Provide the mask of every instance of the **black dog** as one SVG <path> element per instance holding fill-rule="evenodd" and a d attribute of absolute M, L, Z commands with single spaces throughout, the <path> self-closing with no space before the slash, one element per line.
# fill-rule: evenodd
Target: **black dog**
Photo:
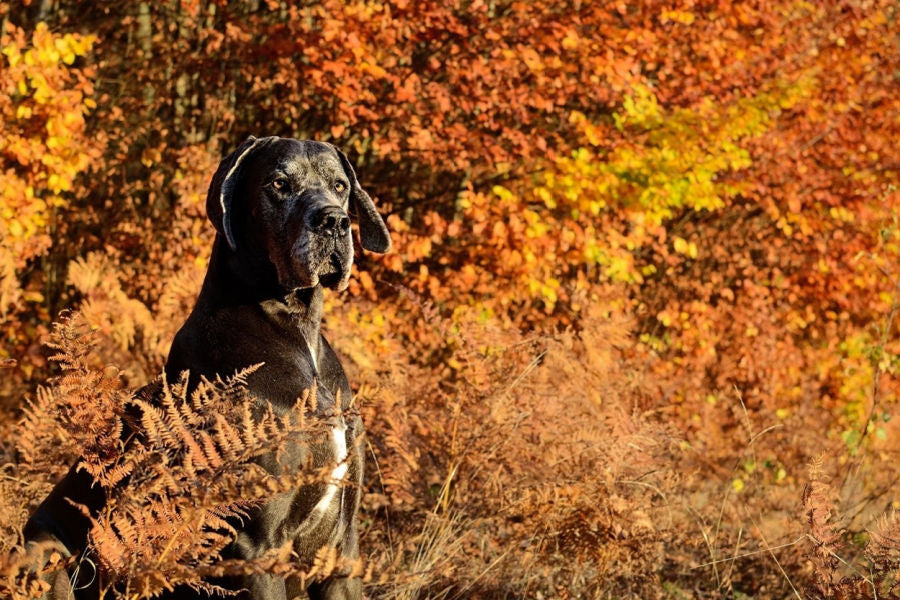
<path fill-rule="evenodd" d="M 264 364 L 247 379 L 250 393 L 284 413 L 291 410 L 301 392 L 317 384 L 317 412 L 322 415 L 335 413 L 335 398 L 341 398 L 340 412 L 348 408 L 352 393 L 338 358 L 320 332 L 323 287 L 346 288 L 354 255 L 348 210 L 358 213 L 362 248 L 382 254 L 390 249 L 390 236 L 369 195 L 360 186 L 347 156 L 329 144 L 272 137 L 258 139 L 251 137 L 221 162 L 209 188 L 206 210 L 217 231 L 208 271 L 195 308 L 174 339 L 165 367 L 170 382 L 187 370 L 194 386 L 202 378 L 226 377 L 253 364 Z M 332 418 L 330 446 L 295 452 L 296 456 L 261 462 L 270 472 L 299 467 L 311 452 L 317 466 L 334 464 L 330 482 L 302 487 L 292 493 L 272 499 L 246 522 L 228 551 L 228 557 L 252 559 L 291 540 L 298 555 L 311 558 L 321 546 L 330 545 L 349 558 L 358 557 L 357 513 L 363 474 L 362 422 L 350 414 Z M 47 540 L 58 541 L 73 555 L 83 550 L 90 523 L 65 498 L 86 505 L 95 515 L 106 500 L 87 474 L 73 469 L 45 500 L 25 526 L 26 539 L 33 543 Z M 246 589 L 241 596 L 253 600 L 283 600 L 303 593 L 297 582 L 265 575 L 252 575 L 223 583 L 232 590 Z M 360 580 L 336 575 L 307 588 L 310 598 L 361 598 Z M 51 594 L 70 594 L 56 583 Z"/>

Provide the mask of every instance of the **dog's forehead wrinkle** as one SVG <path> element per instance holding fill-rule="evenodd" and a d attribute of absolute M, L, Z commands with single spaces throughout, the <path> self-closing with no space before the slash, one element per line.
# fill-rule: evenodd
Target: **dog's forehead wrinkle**
<path fill-rule="evenodd" d="M 330 181 L 340 174 L 343 170 L 336 156 L 331 153 L 322 153 L 311 159 L 311 166 L 320 177 L 326 181 Z"/>
<path fill-rule="evenodd" d="M 278 168 L 302 186 L 311 186 L 317 183 L 324 184 L 329 184 L 343 172 L 339 162 L 337 158 L 326 154 L 318 154 L 310 155 L 306 153 L 293 153 L 280 162 Z"/>
<path fill-rule="evenodd" d="M 282 164 L 282 170 L 288 175 L 296 181 L 302 183 L 308 178 L 309 170 L 305 157 L 296 154 L 292 156 Z"/>

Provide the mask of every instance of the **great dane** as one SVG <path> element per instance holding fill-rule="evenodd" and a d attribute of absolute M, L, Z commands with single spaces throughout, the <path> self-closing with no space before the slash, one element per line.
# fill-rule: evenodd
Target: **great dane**
<path fill-rule="evenodd" d="M 351 400 L 351 390 L 338 358 L 320 331 L 324 287 L 340 290 L 347 287 L 353 259 L 350 212 L 358 214 L 361 247 L 380 254 L 390 250 L 391 238 L 369 195 L 360 187 L 351 163 L 341 151 L 327 143 L 273 137 L 249 138 L 219 164 L 207 194 L 207 212 L 217 232 L 206 277 L 192 313 L 174 338 L 164 371 L 171 382 L 188 370 L 192 386 L 202 378 L 226 377 L 251 365 L 262 364 L 247 380 L 250 394 L 286 415 L 303 391 L 317 385 L 316 414 L 332 419 L 329 443 L 313 449 L 296 449 L 278 460 L 262 458 L 261 465 L 273 473 L 307 464 L 310 454 L 316 467 L 333 466 L 330 481 L 300 487 L 296 491 L 272 499 L 245 521 L 225 556 L 250 559 L 290 541 L 299 556 L 310 559 L 321 546 L 335 546 L 345 557 L 358 558 L 357 512 L 360 500 L 364 458 L 360 442 L 364 427 L 358 417 L 346 411 Z M 104 494 L 85 472 L 73 468 L 31 517 L 25 528 L 26 540 L 32 545 L 50 540 L 63 546 L 71 556 L 83 551 L 90 523 L 67 498 L 98 514 L 105 502 Z M 216 582 L 250 600 L 283 600 L 303 595 L 299 582 L 262 574 Z M 338 573 L 305 589 L 312 599 L 361 599 L 361 581 Z M 68 580 L 57 578 L 49 594 L 54 600 L 73 597 Z M 205 597 L 204 593 L 178 588 L 172 597 Z M 97 595 L 88 588 L 76 596 Z"/>

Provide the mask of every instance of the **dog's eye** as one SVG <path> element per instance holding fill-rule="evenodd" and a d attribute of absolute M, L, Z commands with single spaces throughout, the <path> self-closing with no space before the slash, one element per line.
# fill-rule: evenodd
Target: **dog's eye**
<path fill-rule="evenodd" d="M 286 188 L 288 183 L 286 179 L 282 177 L 280 177 L 272 181 L 272 187 L 276 190 L 280 191 Z"/>
<path fill-rule="evenodd" d="M 340 181 L 339 181 L 334 184 L 334 188 L 336 192 L 341 193 L 343 193 L 347 188 L 346 184 Z"/>

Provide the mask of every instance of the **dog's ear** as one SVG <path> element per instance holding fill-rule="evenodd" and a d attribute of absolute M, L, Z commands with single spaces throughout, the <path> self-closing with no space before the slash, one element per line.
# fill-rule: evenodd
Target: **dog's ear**
<path fill-rule="evenodd" d="M 233 194 L 242 161 L 255 149 L 262 144 L 267 142 L 272 138 L 257 138 L 250 135 L 239 147 L 221 161 L 212 179 L 207 196 L 207 213 L 210 220 L 218 232 L 224 236 L 232 250 L 236 249 L 236 243 L 231 224 L 233 201 Z"/>
<path fill-rule="evenodd" d="M 359 221 L 360 240 L 363 248 L 369 251 L 384 254 L 391 250 L 391 238 L 384 221 L 377 211 L 371 198 L 359 184 L 354 169 L 346 155 L 339 149 L 335 147 L 345 172 L 351 183 L 351 209 L 357 214 Z"/>

